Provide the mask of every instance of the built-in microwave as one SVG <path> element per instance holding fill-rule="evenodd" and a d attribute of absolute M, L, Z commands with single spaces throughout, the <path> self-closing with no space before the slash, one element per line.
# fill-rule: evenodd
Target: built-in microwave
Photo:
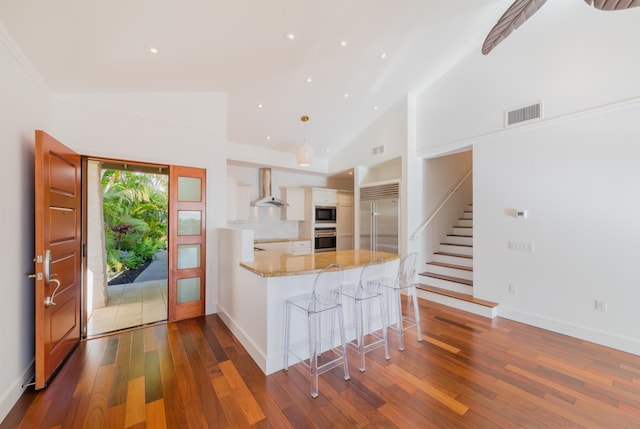
<path fill-rule="evenodd" d="M 315 223 L 336 223 L 336 206 L 315 206 Z"/>

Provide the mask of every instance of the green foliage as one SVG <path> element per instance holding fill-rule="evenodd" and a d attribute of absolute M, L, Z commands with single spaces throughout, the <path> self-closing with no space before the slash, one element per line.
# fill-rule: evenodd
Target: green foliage
<path fill-rule="evenodd" d="M 102 170 L 103 201 L 107 260 L 109 273 L 117 273 L 126 268 L 133 269 L 151 259 L 156 252 L 166 247 L 168 230 L 167 217 L 168 202 L 167 197 L 168 176 L 164 175 L 149 174 L 119 170 Z"/>

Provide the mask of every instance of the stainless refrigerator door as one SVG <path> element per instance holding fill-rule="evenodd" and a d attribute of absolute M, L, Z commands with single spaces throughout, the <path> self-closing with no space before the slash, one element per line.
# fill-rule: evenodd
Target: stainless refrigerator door
<path fill-rule="evenodd" d="M 373 224 L 372 219 L 372 201 L 360 201 L 360 213 L 359 217 L 360 223 L 359 229 L 360 241 L 360 248 L 367 250 L 372 250 L 372 228 Z"/>
<path fill-rule="evenodd" d="M 374 212 L 374 237 L 373 241 L 374 245 L 373 250 L 382 251 L 392 253 L 398 253 L 398 236 L 399 232 L 398 217 L 398 199 L 382 199 L 375 201 L 373 206 Z"/>

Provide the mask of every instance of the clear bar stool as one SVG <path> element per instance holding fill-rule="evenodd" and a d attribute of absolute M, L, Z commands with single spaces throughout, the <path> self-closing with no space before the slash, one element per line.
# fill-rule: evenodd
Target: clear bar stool
<path fill-rule="evenodd" d="M 361 271 L 359 283 L 356 285 L 346 285 L 342 287 L 340 294 L 353 302 L 355 309 L 356 338 L 347 344 L 357 351 L 359 359 L 359 371 L 365 371 L 365 353 L 380 347 L 384 347 L 385 355 L 385 359 L 390 360 L 387 336 L 387 324 L 386 315 L 381 288 L 384 271 L 384 260 L 381 258 L 374 258 L 365 265 Z M 381 330 L 381 335 L 376 331 L 372 331 L 371 326 L 372 316 L 371 303 L 374 299 L 378 301 L 382 323 Z M 365 333 L 363 303 L 368 303 L 367 325 L 368 343 L 365 342 Z"/>
<path fill-rule="evenodd" d="M 389 322 L 389 329 L 398 333 L 399 350 L 404 350 L 404 332 L 409 329 L 416 327 L 418 341 L 422 341 L 419 309 L 416 292 L 416 283 L 415 281 L 417 253 L 410 253 L 401 260 L 396 278 L 383 278 L 383 284 L 391 293 L 391 298 L 392 302 L 388 307 L 391 314 L 393 305 L 396 323 Z M 413 301 L 413 317 L 403 314 L 401 293 L 404 293 Z"/>
<path fill-rule="evenodd" d="M 332 264 L 318 273 L 314 280 L 312 293 L 288 298 L 285 305 L 284 369 L 288 371 L 289 357 L 290 353 L 299 359 L 302 364 L 309 370 L 311 381 L 311 396 L 314 398 L 318 396 L 318 375 L 328 371 L 343 364 L 344 370 L 344 380 L 350 380 L 348 365 L 344 321 L 339 293 L 343 278 L 343 266 L 336 264 Z M 291 321 L 291 309 L 305 313 L 308 321 L 308 359 L 300 356 L 304 354 L 307 343 L 300 346 L 290 344 Z M 337 349 L 333 340 L 334 326 L 334 320 L 333 313 L 337 313 L 341 342 L 341 346 Z M 328 331 L 331 335 L 328 339 L 322 337 L 322 316 L 325 312 L 329 316 L 330 324 Z"/>

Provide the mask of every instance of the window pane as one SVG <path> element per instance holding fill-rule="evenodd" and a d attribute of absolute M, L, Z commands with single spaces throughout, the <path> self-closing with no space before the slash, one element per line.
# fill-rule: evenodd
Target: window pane
<path fill-rule="evenodd" d="M 178 177 L 178 201 L 201 201 L 201 178 L 183 177 Z"/>
<path fill-rule="evenodd" d="M 201 211 L 178 211 L 178 235 L 201 235 Z"/>
<path fill-rule="evenodd" d="M 194 278 L 179 279 L 177 282 L 177 303 L 180 304 L 188 302 L 196 301 L 200 300 L 200 277 Z"/>
<path fill-rule="evenodd" d="M 183 269 L 196 268 L 200 267 L 200 244 L 194 245 L 178 245 L 178 269 Z"/>

